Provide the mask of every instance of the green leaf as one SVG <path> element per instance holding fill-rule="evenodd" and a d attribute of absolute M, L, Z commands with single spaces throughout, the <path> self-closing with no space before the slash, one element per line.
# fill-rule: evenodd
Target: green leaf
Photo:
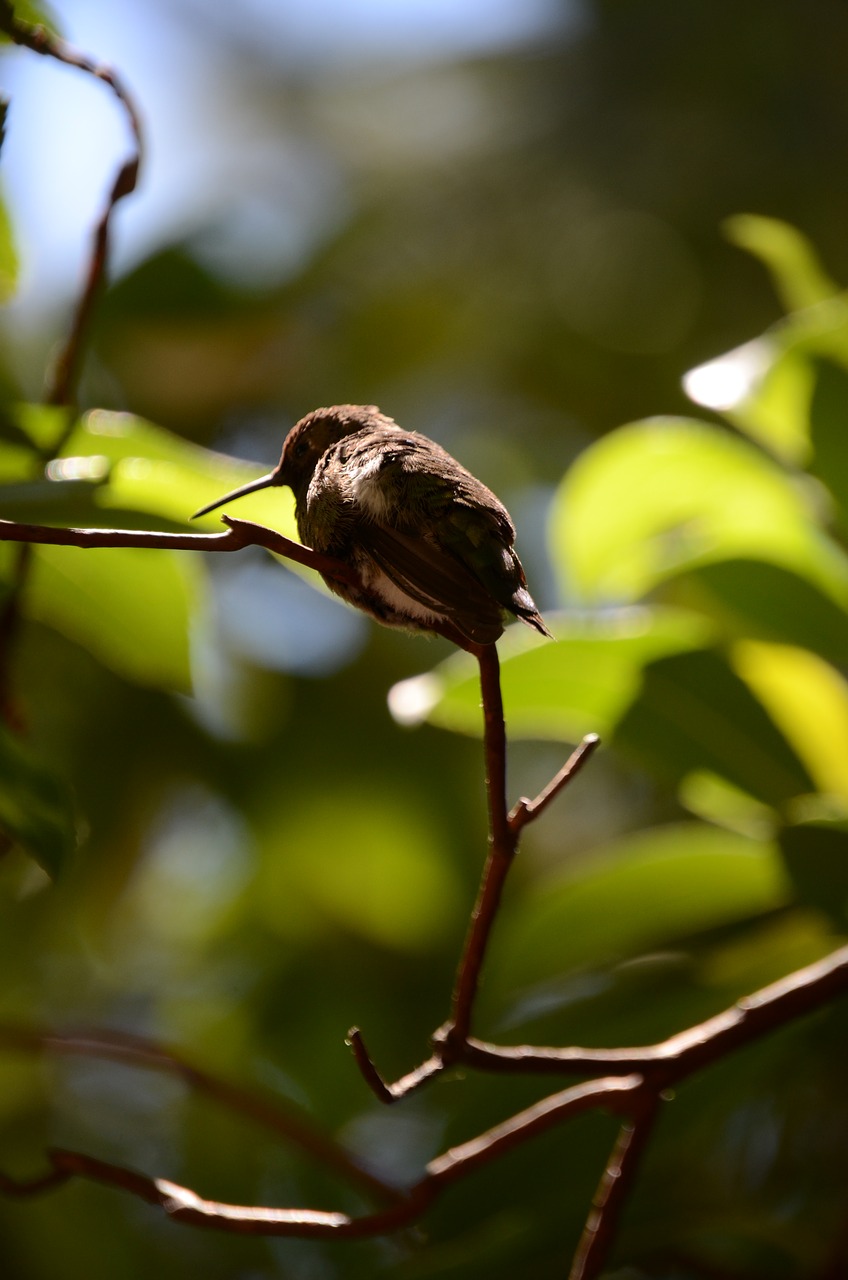
<path fill-rule="evenodd" d="M 733 668 L 755 695 L 808 771 L 818 791 L 848 800 L 848 684 L 840 672 L 809 651 L 791 646 L 746 641 L 735 644 L 730 654 Z"/>
<path fill-rule="evenodd" d="M 0 830 L 23 848 L 53 877 L 60 873 L 76 846 L 76 828 L 74 811 L 69 791 L 42 764 L 34 752 L 4 726 L 0 724 Z"/>
<path fill-rule="evenodd" d="M 459 906 L 459 884 L 454 870 L 442 855 L 442 838 L 429 811 L 404 796 L 383 794 L 377 802 L 360 788 L 337 783 L 316 805 L 287 801 L 284 818 L 278 808 L 268 813 L 263 845 L 265 854 L 257 901 L 262 918 L 274 931 L 289 937 L 324 927 L 328 921 L 384 947 L 407 953 L 432 950 L 453 926 Z"/>
<path fill-rule="evenodd" d="M 689 605 L 696 606 L 700 603 L 732 635 L 774 640 L 807 648 L 834 662 L 843 662 L 848 651 L 848 612 L 811 582 L 780 566 L 760 561 L 736 559 L 703 566 L 689 571 L 682 594 Z"/>
<path fill-rule="evenodd" d="M 69 409 L 64 406 L 53 406 L 35 403 L 19 403 L 12 406 L 9 411 L 10 424 L 23 439 L 28 441 L 40 455 L 50 455 L 64 435 L 69 422 Z"/>
<path fill-rule="evenodd" d="M 812 581 L 842 605 L 848 601 L 848 561 L 814 524 L 811 498 L 771 460 L 745 442 L 717 428 L 691 420 L 661 419 L 625 426 L 591 447 L 577 460 L 561 484 L 552 509 L 551 536 L 552 555 L 564 588 L 581 600 L 622 602 L 637 599 L 665 580 L 695 566 L 746 556 L 781 565 Z"/>
<path fill-rule="evenodd" d="M 848 433 L 845 428 L 848 415 L 848 370 L 830 361 L 821 360 L 814 363 L 815 383 L 810 405 L 810 433 L 813 455 L 810 470 L 823 481 L 838 504 L 839 521 L 843 534 L 848 533 Z"/>
<path fill-rule="evenodd" d="M 91 524 L 94 496 L 99 483 L 85 480 L 58 480 L 44 479 L 35 481 L 22 480 L 15 484 L 0 485 L 0 518 L 27 523 L 46 523 L 59 526 L 82 523 Z"/>
<path fill-rule="evenodd" d="M 0 477 L 4 483 L 0 484 L 0 492 L 3 496 L 0 500 L 0 511 L 5 517 L 6 511 L 6 500 L 13 497 L 18 485 L 31 480 L 38 467 L 38 460 L 32 449 L 27 446 L 6 440 L 0 440 Z"/>
<path fill-rule="evenodd" d="M 95 502 L 103 510 L 130 509 L 186 525 L 193 512 L 217 497 L 263 474 L 262 468 L 189 443 L 158 426 L 129 414 L 95 410 L 82 418 L 63 449 L 63 461 L 70 464 L 75 457 L 104 459 L 109 465 L 109 482 L 96 493 Z M 239 501 L 238 514 L 280 530 L 288 536 L 297 537 L 293 516 L 293 498 L 287 489 L 271 488 Z M 220 512 L 214 512 L 198 523 L 198 529 L 221 528 Z"/>
<path fill-rule="evenodd" d="M 774 909 L 789 900 L 789 887 L 774 845 L 694 821 L 640 831 L 596 851 L 589 866 L 538 882 L 519 907 L 499 924 L 497 966 L 514 986 L 549 975 L 679 943 L 687 936 Z"/>
<path fill-rule="evenodd" d="M 4 0 L 4 8 L 10 9 L 13 13 L 15 18 L 32 26 L 44 26 L 51 34 L 60 35 L 60 30 L 52 7 L 42 0 L 14 0 L 14 4 Z M 11 37 L 0 31 L 0 43 L 7 43 Z"/>
<path fill-rule="evenodd" d="M 816 820 L 786 827 L 780 834 L 780 847 L 786 868 L 794 886 L 799 902 L 822 912 L 843 932 L 848 924 L 848 821 Z"/>
<path fill-rule="evenodd" d="M 12 224 L 5 199 L 0 199 L 0 302 L 7 302 L 14 294 L 17 287 L 19 267 L 19 261 Z"/>
<path fill-rule="evenodd" d="M 764 839 L 772 834 L 777 824 L 774 811 L 745 792 L 707 770 L 697 770 L 684 777 L 677 792 L 681 803 L 689 812 L 705 821 L 754 838 Z"/>
<path fill-rule="evenodd" d="M 731 242 L 760 259 L 770 272 L 776 290 L 788 312 L 814 305 L 839 293 L 839 288 L 827 275 L 811 242 L 795 227 L 778 219 L 752 214 L 739 214 L 724 220 L 723 230 Z"/>
<path fill-rule="evenodd" d="M 183 690 L 190 689 L 189 631 L 191 618 L 201 601 L 203 580 L 199 564 L 189 555 L 167 551 L 128 548 L 92 549 L 40 545 L 36 550 L 33 573 L 25 598 L 26 612 L 76 641 L 121 675 L 144 684 Z"/>
<path fill-rule="evenodd" d="M 808 771 L 749 688 L 717 652 L 701 651 L 661 658 L 646 668 L 641 695 L 621 719 L 613 741 L 646 768 L 679 783 L 689 772 L 705 770 L 778 810 L 790 800 L 815 789 Z"/>
<path fill-rule="evenodd" d="M 567 615 L 547 618 L 557 635 L 556 643 L 540 643 L 521 626 L 510 628 L 500 644 L 503 695 L 510 735 L 575 740 L 591 731 L 608 734 L 639 692 L 643 667 L 657 657 L 701 647 L 710 640 L 713 631 L 707 620 L 681 610 L 632 608 L 579 618 Z M 397 720 L 409 724 L 427 719 L 445 729 L 477 735 L 482 732 L 479 683 L 476 663 L 465 654 L 455 654 L 430 673 L 397 684 L 389 694 L 390 709 Z"/>

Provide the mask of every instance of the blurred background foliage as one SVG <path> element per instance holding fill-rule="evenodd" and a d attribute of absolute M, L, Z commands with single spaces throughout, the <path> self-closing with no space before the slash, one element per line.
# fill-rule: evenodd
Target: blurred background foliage
<path fill-rule="evenodd" d="M 6 50 L 0 288 L 10 300 L 3 327 L 0 515 L 19 520 L 175 530 L 198 505 L 273 464 L 287 428 L 310 407 L 368 401 L 443 442 L 510 505 L 533 591 L 558 637 L 550 644 L 514 628 L 502 640 L 513 795 L 536 794 L 583 732 L 601 731 L 606 749 L 526 837 L 494 939 L 476 1029 L 503 1042 L 639 1044 L 670 1034 L 835 947 L 845 936 L 848 899 L 848 445 L 848 297 L 848 196 L 848 9 L 835 5 L 584 0 L 337 0 L 220 6 L 208 0 L 56 0 L 51 19 L 73 41 L 118 67 L 141 99 L 151 143 L 143 188 L 118 219 L 116 274 L 99 310 L 76 424 L 37 402 L 83 266 L 89 226 L 127 140 L 101 85 L 20 51 Z M 230 556 L 40 548 L 34 554 L 11 676 L 10 725 L 0 736 L 1 1023 L 119 1028 L 169 1042 L 213 1069 L 301 1106 L 388 1178 L 415 1179 L 426 1159 L 543 1095 L 544 1082 L 469 1078 L 447 1081 L 389 1113 L 371 1100 L 342 1042 L 356 1020 L 387 1075 L 412 1067 L 442 1018 L 486 844 L 478 692 L 466 657 L 372 626 L 260 551 Z M 613 1271 L 621 1279 L 836 1277 L 845 1273 L 845 1024 L 837 1007 L 772 1037 L 685 1085 L 664 1116 L 622 1228 Z M 530 1145 L 448 1193 L 418 1235 L 354 1244 L 236 1240 L 192 1232 L 109 1190 L 75 1185 L 34 1203 L 0 1203 L 4 1275 L 30 1280 L 82 1277 L 489 1277 L 562 1275 L 614 1132 L 610 1118 L 589 1117 Z M 22 1176 L 39 1171 L 45 1144 L 75 1147 L 236 1201 L 360 1209 L 360 1198 L 304 1157 L 169 1080 L 95 1061 L 56 1062 L 6 1053 L 0 1061 L 3 1168 Z M 285 493 L 246 499 L 239 513 L 292 531 Z M 17 551 L 4 545 L 0 562 L 8 593 Z"/>

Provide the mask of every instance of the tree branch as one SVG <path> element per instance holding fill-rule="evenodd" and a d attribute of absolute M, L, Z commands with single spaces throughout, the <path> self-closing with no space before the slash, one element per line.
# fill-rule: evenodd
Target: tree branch
<path fill-rule="evenodd" d="M 603 1105 L 619 1110 L 642 1084 L 639 1075 L 596 1080 L 566 1089 L 526 1109 L 468 1142 L 451 1149 L 427 1165 L 424 1177 L 390 1208 L 356 1218 L 333 1211 L 242 1206 L 203 1199 L 192 1190 L 160 1178 L 153 1178 L 79 1152 L 56 1150 L 49 1151 L 50 1170 L 30 1180 L 16 1180 L 0 1173 L 0 1192 L 17 1197 L 38 1194 L 58 1186 L 74 1176 L 119 1188 L 163 1209 L 169 1217 L 189 1225 L 248 1235 L 351 1238 L 381 1235 L 398 1230 L 420 1217 L 442 1189 L 569 1117 Z"/>
<path fill-rule="evenodd" d="M 104 208 L 95 226 L 83 288 L 76 304 L 72 323 L 59 355 L 45 395 L 46 404 L 69 405 L 74 399 L 84 345 L 97 296 L 105 279 L 108 265 L 110 221 L 115 205 L 135 190 L 142 156 L 142 130 L 139 112 L 129 91 L 114 69 L 73 48 L 42 26 L 34 26 L 17 18 L 9 0 L 0 0 L 0 27 L 15 44 L 78 69 L 105 83 L 111 90 L 124 112 L 134 144 L 132 154 L 122 163 L 114 180 Z M 61 440 L 54 451 L 59 452 Z"/>
<path fill-rule="evenodd" d="M 508 820 L 506 794 L 506 735 L 496 645 L 482 646 L 477 656 L 479 666 L 484 718 L 484 743 L 489 820 L 489 851 L 463 952 L 457 973 L 452 1001 L 451 1020 L 446 1039 L 451 1046 L 464 1044 L 469 1034 L 473 1008 L 489 938 L 499 906 L 504 884 L 517 848 L 517 833 L 513 833 Z"/>
<path fill-rule="evenodd" d="M 651 1135 L 662 1095 L 645 1089 L 641 1097 L 641 1103 L 622 1125 L 597 1190 L 572 1263 L 569 1280 L 593 1280 L 601 1274 L 616 1232 L 619 1219 L 634 1180 L 643 1152 Z"/>
<path fill-rule="evenodd" d="M 263 1129 L 298 1147 L 310 1157 L 378 1200 L 398 1200 L 398 1191 L 362 1165 L 342 1146 L 326 1134 L 294 1104 L 262 1095 L 219 1078 L 163 1045 L 129 1033 L 97 1030 L 57 1032 L 0 1023 L 0 1051 L 49 1054 L 55 1056 L 94 1058 L 175 1075 L 196 1092 L 205 1095 L 222 1106 L 251 1120 Z"/>
<path fill-rule="evenodd" d="M 42 26 L 32 25 L 17 18 L 10 0 L 0 0 L 0 29 L 17 45 L 80 70 L 107 84 L 123 109 L 134 144 L 133 152 L 120 166 L 102 212 L 95 225 L 83 286 L 76 303 L 70 327 L 45 390 L 44 399 L 47 404 L 71 406 L 75 399 L 84 345 L 96 301 L 105 280 L 108 266 L 110 222 L 116 204 L 135 190 L 142 156 L 142 132 L 139 113 L 128 90 L 113 69 L 76 50 Z M 10 662 L 18 631 L 21 599 L 30 573 L 32 558 L 29 546 L 24 545 L 19 548 L 10 576 L 9 588 L 0 613 L 0 713 L 13 728 L 19 728 L 18 717 L 9 697 L 9 676 Z M 42 451 L 43 460 L 60 452 L 73 427 L 73 414 L 69 412 L 63 431 L 52 444 L 50 453 Z"/>
<path fill-rule="evenodd" d="M 557 1048 L 523 1045 L 504 1047 L 469 1038 L 460 1058 L 465 1065 L 497 1073 L 545 1074 L 580 1073 L 597 1071 L 630 1073 L 636 1071 L 643 1073 L 657 1091 L 676 1083 L 740 1047 L 823 1006 L 839 996 L 848 994 L 848 945 L 744 998 L 719 1014 L 654 1045 L 631 1048 L 600 1049 L 573 1047 Z"/>
<path fill-rule="evenodd" d="M 729 1010 L 662 1043 L 639 1050 L 547 1050 L 545 1057 L 552 1069 L 551 1055 L 556 1055 L 556 1068 L 609 1064 L 622 1071 L 626 1060 L 639 1066 L 636 1071 L 594 1079 L 556 1093 L 471 1140 L 445 1152 L 427 1165 L 425 1176 L 388 1209 L 358 1218 L 332 1212 L 235 1206 L 202 1199 L 195 1192 L 161 1179 L 154 1179 L 80 1153 L 52 1152 L 50 1171 L 26 1182 L 0 1175 L 0 1189 L 9 1195 L 38 1194 L 76 1176 L 118 1187 L 159 1206 L 177 1221 L 244 1234 L 351 1237 L 382 1234 L 399 1229 L 421 1215 L 441 1189 L 576 1114 L 601 1107 L 624 1113 L 628 1118 L 610 1159 L 574 1263 L 573 1280 L 589 1280 L 597 1274 L 638 1159 L 646 1143 L 662 1090 L 712 1061 L 817 1008 L 848 989 L 848 946 L 844 949 L 740 1001 Z M 472 1040 L 467 1065 L 482 1066 L 491 1047 L 482 1056 Z M 512 1049 L 503 1070 L 526 1071 Z M 528 1060 L 536 1070 L 543 1051 L 534 1049 Z"/>

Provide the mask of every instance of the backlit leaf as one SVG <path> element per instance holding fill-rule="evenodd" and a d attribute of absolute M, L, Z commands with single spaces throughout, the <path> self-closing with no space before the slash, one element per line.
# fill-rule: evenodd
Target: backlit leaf
<path fill-rule="evenodd" d="M 810 500 L 779 466 L 745 442 L 717 428 L 689 420 L 657 419 L 624 427 L 592 446 L 576 461 L 559 488 L 552 510 L 551 549 L 564 589 L 582 600 L 619 602 L 636 600 L 661 582 L 690 568 L 727 559 L 756 558 L 780 565 L 810 579 L 842 605 L 848 600 L 848 560 L 817 528 Z"/>

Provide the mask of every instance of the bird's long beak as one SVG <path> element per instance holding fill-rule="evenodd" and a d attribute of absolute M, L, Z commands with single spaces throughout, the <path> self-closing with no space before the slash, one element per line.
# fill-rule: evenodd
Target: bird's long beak
<path fill-rule="evenodd" d="M 275 470 L 232 491 L 201 508 L 192 515 L 190 519 L 196 519 L 216 509 L 229 502 L 261 489 L 280 484 L 278 477 L 279 471 Z"/>

